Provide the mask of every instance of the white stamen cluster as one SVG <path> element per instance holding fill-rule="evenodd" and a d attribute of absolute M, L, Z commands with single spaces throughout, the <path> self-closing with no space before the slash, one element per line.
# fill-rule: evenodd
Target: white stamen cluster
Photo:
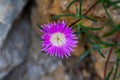
<path fill-rule="evenodd" d="M 61 46 L 65 44 L 66 43 L 66 39 L 64 34 L 59 32 L 52 34 L 50 40 L 52 44 L 52 45 L 57 46 Z"/>

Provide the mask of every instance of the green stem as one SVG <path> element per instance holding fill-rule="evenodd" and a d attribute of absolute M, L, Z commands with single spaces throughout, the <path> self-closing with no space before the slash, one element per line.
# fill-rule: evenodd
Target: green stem
<path fill-rule="evenodd" d="M 93 8 L 99 3 L 99 0 L 98 0 L 87 10 L 84 14 L 85 17 L 92 9 Z M 81 20 L 81 18 L 77 20 L 76 21 L 69 25 L 71 27 Z"/>

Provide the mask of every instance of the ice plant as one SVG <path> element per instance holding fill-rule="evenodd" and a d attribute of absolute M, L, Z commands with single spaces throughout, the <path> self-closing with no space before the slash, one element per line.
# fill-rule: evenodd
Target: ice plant
<path fill-rule="evenodd" d="M 75 34 L 72 33 L 74 33 L 72 29 L 68 26 L 67 26 L 65 21 L 62 21 L 61 24 L 59 20 L 58 22 L 51 23 L 42 25 L 42 30 L 39 30 L 43 32 L 42 37 L 41 35 L 42 41 L 42 51 L 45 51 L 47 55 L 54 56 L 54 55 L 58 57 L 62 58 L 66 57 L 67 59 L 70 55 L 71 57 L 71 52 L 75 51 L 74 50 L 74 46 L 75 48 L 78 41 L 77 42 L 77 38 Z"/>

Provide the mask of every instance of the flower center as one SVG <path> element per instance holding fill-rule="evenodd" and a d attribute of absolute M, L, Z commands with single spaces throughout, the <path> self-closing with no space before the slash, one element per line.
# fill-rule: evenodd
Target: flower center
<path fill-rule="evenodd" d="M 59 32 L 52 34 L 50 39 L 51 43 L 55 46 L 61 46 L 66 43 L 66 39 L 64 34 Z"/>

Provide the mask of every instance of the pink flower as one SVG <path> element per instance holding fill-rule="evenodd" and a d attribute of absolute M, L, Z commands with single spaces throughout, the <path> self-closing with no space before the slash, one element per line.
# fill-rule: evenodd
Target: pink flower
<path fill-rule="evenodd" d="M 56 24 L 56 22 L 42 25 L 42 27 L 43 29 L 39 31 L 42 31 L 43 33 L 42 37 L 41 35 L 42 41 L 42 51 L 45 51 L 47 55 L 54 56 L 54 55 L 58 57 L 62 58 L 66 57 L 67 59 L 70 55 L 71 57 L 71 52 L 73 52 L 75 47 L 76 47 L 77 41 L 78 43 L 77 39 L 78 39 L 75 34 L 72 33 L 74 33 L 72 29 L 68 26 L 67 26 L 65 21 L 61 21 L 63 22 L 61 24 L 59 20 Z"/>

